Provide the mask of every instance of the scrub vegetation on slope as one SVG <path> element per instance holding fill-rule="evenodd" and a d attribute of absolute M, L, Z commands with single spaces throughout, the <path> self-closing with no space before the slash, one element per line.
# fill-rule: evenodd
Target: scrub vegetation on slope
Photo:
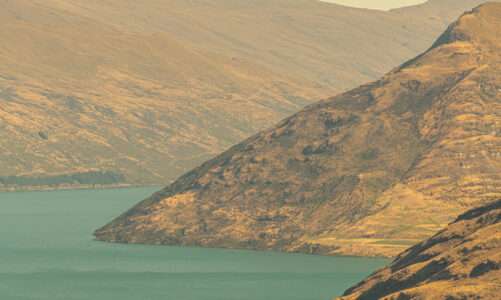
<path fill-rule="evenodd" d="M 391 72 L 378 81 L 310 106 L 272 128 L 250 138 L 181 177 L 176 181 L 96 232 L 97 239 L 117 242 L 166 244 L 274 250 L 326 254 L 392 256 L 443 228 L 456 216 L 467 209 L 501 197 L 501 54 L 501 4 L 487 4 L 464 15 L 446 31 L 428 51 Z"/>

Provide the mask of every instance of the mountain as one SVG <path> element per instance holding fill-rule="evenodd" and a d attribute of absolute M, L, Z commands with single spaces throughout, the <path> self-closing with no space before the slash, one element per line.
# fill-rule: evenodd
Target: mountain
<path fill-rule="evenodd" d="M 428 51 L 391 72 L 379 80 L 310 106 L 268 130 L 259 133 L 191 171 L 96 232 L 96 239 L 113 242 L 166 244 L 273 250 L 326 254 L 392 256 L 441 229 L 460 213 L 469 208 L 501 197 L 501 107 L 499 103 L 501 95 L 501 42 L 498 34 L 501 30 L 501 4 L 486 4 L 464 15 L 447 30 Z"/>
<path fill-rule="evenodd" d="M 61 0 L 0 0 L 0 113 L 0 189 L 38 186 L 114 184 L 164 184 L 234 144 L 315 101 L 378 77 L 396 64 L 424 50 L 445 26 L 462 12 L 481 1 L 464 0 L 458 1 L 435 0 L 423 5 L 390 12 L 355 9 L 309 0 L 206 1 L 162 0 L 131 1 Z"/>
<path fill-rule="evenodd" d="M 501 292 L 501 201 L 496 201 L 491 204 L 468 211 L 459 217 L 445 229 L 431 238 L 416 245 L 404 252 L 389 266 L 375 273 L 361 283 L 347 291 L 345 296 L 339 299 L 343 300 L 406 299 L 499 299 Z"/>

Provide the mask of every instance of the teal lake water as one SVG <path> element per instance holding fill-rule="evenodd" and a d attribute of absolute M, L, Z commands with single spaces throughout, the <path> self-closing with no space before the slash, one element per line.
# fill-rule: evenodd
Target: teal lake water
<path fill-rule="evenodd" d="M 77 300 L 237 300 L 327 300 L 341 293 L 347 288 L 387 262 L 382 259 L 327 257 L 261 252 L 155 246 L 109 244 L 93 241 L 92 231 L 155 191 L 152 187 L 132 189 L 10 193 L 0 193 L 0 299 Z"/>

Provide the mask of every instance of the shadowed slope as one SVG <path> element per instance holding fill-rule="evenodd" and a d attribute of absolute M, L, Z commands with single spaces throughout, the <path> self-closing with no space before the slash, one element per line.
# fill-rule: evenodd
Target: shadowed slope
<path fill-rule="evenodd" d="M 429 236 L 450 222 L 451 218 L 467 208 L 501 197 L 501 142 L 499 97 L 501 92 L 500 54 L 501 5 L 489 4 L 465 15 L 446 32 L 429 51 L 373 83 L 311 106 L 274 127 L 245 141 L 183 176 L 174 183 L 141 203 L 96 233 L 97 239 L 118 242 L 172 244 L 293 251 L 328 254 L 373 255 L 394 255 L 414 243 Z"/>

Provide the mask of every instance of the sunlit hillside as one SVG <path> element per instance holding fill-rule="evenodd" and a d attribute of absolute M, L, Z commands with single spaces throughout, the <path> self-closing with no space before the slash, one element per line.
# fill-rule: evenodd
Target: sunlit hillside
<path fill-rule="evenodd" d="M 234 1 L 226 0 L 209 1 L 159 0 L 134 1 L 114 0 L 105 1 L 89 0 L 0 0 L 0 113 L 0 186 L 24 186 L 62 184 L 131 184 L 164 183 L 242 139 L 313 102 L 375 78 L 399 63 L 427 48 L 439 32 L 465 9 L 482 1 L 434 1 L 425 5 L 396 12 L 382 12 L 353 9 L 311 0 Z"/>

